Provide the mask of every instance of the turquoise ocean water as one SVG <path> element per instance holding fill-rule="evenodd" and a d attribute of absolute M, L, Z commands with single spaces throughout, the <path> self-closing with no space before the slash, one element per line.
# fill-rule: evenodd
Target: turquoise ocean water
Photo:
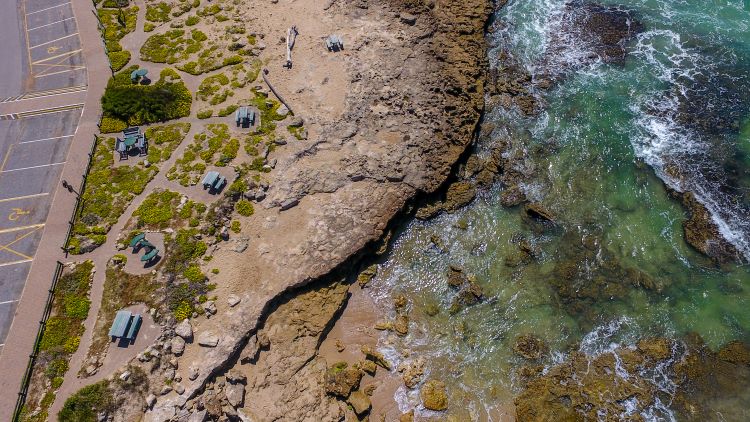
<path fill-rule="evenodd" d="M 494 110 L 484 118 L 498 127 L 492 137 L 507 133 L 530 152 L 528 161 L 535 171 L 534 181 L 523 185 L 528 197 L 543 203 L 557 216 L 558 228 L 540 233 L 524 222 L 518 209 L 504 209 L 499 203 L 500 185 L 483 192 L 474 203 L 454 214 L 446 214 L 427 222 L 413 221 L 401 232 L 371 287 L 375 300 L 388 309 L 395 294 L 405 294 L 411 306 L 411 328 L 405 339 L 384 334 L 379 345 L 395 363 L 404 359 L 404 350 L 428 358 L 428 372 L 448 382 L 452 403 L 459 403 L 474 420 L 490 420 L 509 404 L 520 387 L 516 373 L 523 361 L 511 351 L 517 335 L 531 333 L 547 341 L 551 351 L 545 365 L 564 360 L 569 350 L 580 349 L 592 355 L 651 336 L 679 338 L 689 332 L 698 332 L 712 349 L 734 340 L 750 341 L 750 270 L 746 264 L 716 266 L 685 243 L 682 228 L 685 212 L 681 204 L 669 196 L 667 188 L 692 191 L 709 210 L 724 236 L 740 251 L 742 261 L 750 260 L 750 3 L 740 0 L 656 0 L 604 1 L 599 4 L 621 6 L 644 25 L 644 30 L 627 44 L 628 55 L 622 64 L 581 59 L 591 56 L 581 45 L 567 45 L 550 58 L 549 47 L 565 37 L 560 22 L 566 2 L 562 0 L 512 0 L 496 14 L 500 29 L 492 35 L 491 59 L 506 50 L 532 74 L 559 74 L 558 84 L 540 95 L 546 106 L 539 115 L 524 118 L 518 111 Z M 452 263 L 475 275 L 487 299 L 452 316 L 448 311 L 455 292 L 446 285 L 446 271 Z M 555 286 L 565 265 L 576 265 L 577 274 L 574 288 L 583 290 L 592 283 L 611 286 L 612 295 L 563 297 Z M 517 254 L 519 239 L 527 240 L 537 252 L 534 261 L 521 266 L 508 266 L 509 258 Z M 404 409 L 418 404 L 417 394 L 401 388 L 395 396 Z M 667 406 L 646 416 L 653 420 L 677 418 Z M 634 286 L 632 274 L 648 277 L 650 288 Z M 670 177 L 669 166 L 679 167 L 680 180 Z M 437 235 L 448 249 L 442 252 L 432 241 Z M 427 314 L 436 304 L 442 311 L 433 317 Z"/>

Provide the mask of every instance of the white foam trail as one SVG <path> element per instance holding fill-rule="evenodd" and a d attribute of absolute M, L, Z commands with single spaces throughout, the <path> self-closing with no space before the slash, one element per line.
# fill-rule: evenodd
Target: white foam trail
<path fill-rule="evenodd" d="M 732 199 L 721 194 L 720 188 L 697 171 L 682 171 L 683 180 L 679 180 L 670 175 L 666 168 L 670 163 L 679 165 L 689 158 L 711 161 L 705 155 L 709 148 L 699 134 L 679 124 L 676 120 L 680 105 L 680 97 L 689 98 L 690 83 L 703 73 L 716 72 L 716 66 L 694 49 L 689 47 L 679 34 L 669 30 L 652 30 L 639 35 L 633 54 L 647 64 L 647 72 L 673 91 L 666 92 L 647 92 L 635 95 L 631 107 L 638 130 L 630 139 L 637 155 L 653 168 L 661 179 L 671 188 L 681 192 L 692 191 L 697 200 L 707 208 L 721 235 L 741 253 L 746 260 L 750 260 L 750 221 L 746 218 L 747 210 L 739 209 Z"/>

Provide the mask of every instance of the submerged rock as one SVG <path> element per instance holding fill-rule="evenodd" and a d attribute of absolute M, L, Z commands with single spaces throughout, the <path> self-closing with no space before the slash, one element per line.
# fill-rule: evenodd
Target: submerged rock
<path fill-rule="evenodd" d="M 421 387 L 420 395 L 423 404 L 426 409 L 437 411 L 442 411 L 447 409 L 448 405 L 448 400 L 445 383 L 438 380 L 429 380 Z"/>
<path fill-rule="evenodd" d="M 516 341 L 513 347 L 514 352 L 518 355 L 529 360 L 535 360 L 539 359 L 549 351 L 545 342 L 532 334 L 525 334 L 517 337 Z"/>
<path fill-rule="evenodd" d="M 697 200 L 692 192 L 688 192 L 681 194 L 677 194 L 681 199 L 683 204 L 688 211 L 689 218 L 682 223 L 686 241 L 699 252 L 711 258 L 720 263 L 740 260 L 740 255 L 736 248 L 723 237 L 707 208 Z"/>
<path fill-rule="evenodd" d="M 729 343 L 716 353 L 709 350 L 698 336 L 688 336 L 684 344 L 663 338 L 641 339 L 636 348 L 624 347 L 595 356 L 573 351 L 566 361 L 543 372 L 533 367 L 519 374 L 528 381 L 524 390 L 515 400 L 517 420 L 532 421 L 563 420 L 621 420 L 625 416 L 630 420 L 643 420 L 641 415 L 655 404 L 661 388 L 655 381 L 667 377 L 675 386 L 668 406 L 677 413 L 678 420 L 711 420 L 720 411 L 728 421 L 742 419 L 738 405 L 741 392 L 750 388 L 750 348 L 739 342 Z M 731 403 L 733 397 L 737 398 L 738 403 Z"/>

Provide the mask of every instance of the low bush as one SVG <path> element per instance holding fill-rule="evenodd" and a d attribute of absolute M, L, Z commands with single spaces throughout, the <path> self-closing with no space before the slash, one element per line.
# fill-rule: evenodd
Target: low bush
<path fill-rule="evenodd" d="M 193 26 L 199 23 L 200 21 L 200 17 L 193 15 L 187 18 L 185 22 L 185 25 L 189 26 Z"/>
<path fill-rule="evenodd" d="M 241 199 L 235 204 L 235 208 L 238 213 L 243 216 L 249 217 L 249 216 L 253 215 L 254 211 L 253 205 L 249 200 Z"/>
<path fill-rule="evenodd" d="M 125 121 L 115 118 L 104 116 L 103 115 L 99 126 L 101 133 L 113 133 L 120 132 L 127 128 L 127 124 Z"/>
<path fill-rule="evenodd" d="M 207 119 L 213 116 L 213 110 L 209 109 L 205 109 L 207 110 L 202 110 L 197 113 L 197 118 L 202 119 Z"/>

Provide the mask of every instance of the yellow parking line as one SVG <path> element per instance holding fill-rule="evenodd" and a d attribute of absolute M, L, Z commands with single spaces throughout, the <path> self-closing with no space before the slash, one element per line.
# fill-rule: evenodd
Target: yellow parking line
<path fill-rule="evenodd" d="M 35 194 L 20 196 L 17 197 L 0 199 L 0 203 L 13 201 L 27 199 L 50 195 L 48 194 L 50 193 L 38 193 L 40 194 Z"/>
<path fill-rule="evenodd" d="M 10 252 L 19 256 L 26 259 L 34 259 L 30 256 L 26 255 L 11 248 L 10 246 L 22 240 L 32 234 L 36 232 L 39 228 L 34 228 L 36 229 L 31 230 L 25 234 L 17 238 L 11 242 L 0 246 L 0 250 L 4 250 Z"/>
<path fill-rule="evenodd" d="M 79 49 L 66 52 L 62 53 L 58 55 L 42 59 L 35 61 L 32 62 L 32 64 L 40 64 L 43 62 L 62 57 L 73 55 L 77 53 L 82 51 L 83 50 L 79 48 Z"/>
<path fill-rule="evenodd" d="M 63 73 L 74 71 L 78 70 L 85 69 L 85 66 L 76 66 L 69 69 L 63 70 L 57 72 L 49 73 L 41 73 L 41 72 L 33 76 L 36 78 L 50 76 Z M 55 66 L 53 65 L 36 65 L 39 66 Z M 56 65 L 59 66 L 68 66 L 66 65 Z"/>
<path fill-rule="evenodd" d="M 78 32 L 71 34 L 55 39 L 39 44 L 29 47 L 32 49 L 46 45 L 65 39 L 78 35 Z"/>
<path fill-rule="evenodd" d="M 5 166 L 6 165 L 10 154 L 14 145 L 15 144 L 11 144 L 9 147 L 7 152 L 2 162 L 2 164 L 0 164 L 0 172 L 2 172 L 4 170 Z"/>

